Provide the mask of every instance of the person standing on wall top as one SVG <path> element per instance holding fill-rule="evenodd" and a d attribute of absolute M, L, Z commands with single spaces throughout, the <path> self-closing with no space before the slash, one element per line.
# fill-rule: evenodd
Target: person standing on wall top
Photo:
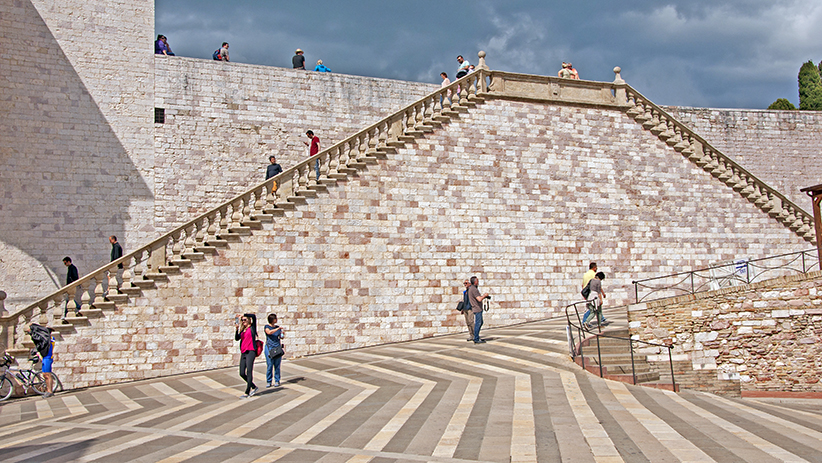
<path fill-rule="evenodd" d="M 320 149 L 320 141 L 318 137 L 313 134 L 315 133 L 311 130 L 307 130 L 305 135 L 309 138 L 310 142 L 309 157 L 313 156 L 319 153 Z M 319 181 L 320 173 L 319 159 L 317 159 L 315 164 L 316 176 L 317 181 Z M 305 146 L 309 146 L 309 142 L 304 141 Z"/>
<path fill-rule="evenodd" d="M 275 155 L 269 156 L 270 163 L 267 167 L 265 180 L 267 180 L 277 175 L 283 171 L 282 167 L 277 163 Z"/>
<path fill-rule="evenodd" d="M 568 68 L 568 63 L 564 62 L 563 61 L 561 70 L 558 73 L 558 77 L 563 78 L 570 79 L 574 78 L 572 73 Z"/>
<path fill-rule="evenodd" d="M 323 65 L 323 61 L 322 60 L 318 60 L 317 62 L 317 66 L 315 67 L 314 71 L 319 72 L 326 72 L 330 73 L 331 71 L 330 69 Z"/>
<path fill-rule="evenodd" d="M 482 314 L 483 316 L 482 301 L 485 299 L 490 297 L 488 293 L 480 294 L 478 287 L 479 282 L 478 277 L 472 276 L 470 279 L 470 285 L 467 292 L 471 306 L 471 309 L 474 315 L 474 333 L 473 340 L 475 344 L 483 343 L 487 342 L 480 338 L 479 335 L 483 322 Z"/>
<path fill-rule="evenodd" d="M 305 70 L 305 61 L 304 54 L 303 50 L 298 48 L 295 52 L 295 56 L 292 57 L 292 61 L 293 69 Z"/>
<path fill-rule="evenodd" d="M 463 299 L 463 308 L 461 312 L 464 316 L 469 335 L 467 341 L 474 341 L 474 316 L 472 311 L 472 307 L 468 293 L 469 292 L 470 282 L 466 279 L 463 284 L 464 284 Z"/>
<path fill-rule="evenodd" d="M 457 56 L 457 60 L 460 65 L 456 74 L 456 79 L 459 79 L 467 75 L 469 71 L 470 63 L 464 59 L 462 55 Z"/>
<path fill-rule="evenodd" d="M 239 398 L 248 398 L 256 394 L 258 389 L 253 382 L 253 365 L 256 354 L 256 343 L 257 339 L 256 326 L 256 316 L 253 314 L 244 314 L 240 317 L 235 317 L 235 341 L 240 341 L 240 345 L 241 357 L 239 367 L 239 375 L 246 383 L 245 393 Z"/>
<path fill-rule="evenodd" d="M 66 286 L 80 279 L 79 278 L 79 273 L 77 267 L 72 263 L 72 259 L 66 255 L 62 261 L 67 268 L 66 281 Z M 80 311 L 81 305 L 81 300 L 78 296 L 82 288 L 78 287 L 75 291 L 75 295 L 74 299 L 76 304 L 75 311 L 75 315 L 80 318 L 81 315 Z M 68 298 L 64 309 L 63 320 L 67 316 L 68 308 Z"/>
<path fill-rule="evenodd" d="M 163 36 L 162 40 L 165 46 L 166 50 L 166 54 L 169 56 L 176 56 L 172 51 L 169 44 L 166 36 Z"/>
<path fill-rule="evenodd" d="M 167 43 L 164 36 L 161 33 L 157 38 L 155 45 L 155 54 L 170 55 Z"/>
<path fill-rule="evenodd" d="M 224 61 L 229 62 L 229 53 L 228 51 L 229 45 L 227 42 L 223 42 L 221 48 L 214 52 L 213 57 L 214 60 Z"/>
<path fill-rule="evenodd" d="M 568 62 L 567 64 L 567 68 L 568 70 L 571 74 L 571 79 L 578 80 L 580 79 L 578 72 L 573 67 L 572 63 Z"/>

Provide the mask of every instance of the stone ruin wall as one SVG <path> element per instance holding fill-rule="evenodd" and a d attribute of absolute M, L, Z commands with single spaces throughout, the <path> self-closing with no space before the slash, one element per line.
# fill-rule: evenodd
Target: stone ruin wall
<path fill-rule="evenodd" d="M 799 189 L 822 183 L 822 111 L 791 111 L 665 107 L 673 116 L 688 125 L 709 142 L 758 177 L 775 188 L 804 210 L 812 214 L 811 199 Z"/>
<path fill-rule="evenodd" d="M 819 379 L 822 374 L 822 271 L 783 277 L 745 286 L 725 288 L 692 296 L 685 296 L 630 306 L 628 312 L 631 334 L 645 341 L 660 343 L 673 342 L 677 373 L 677 382 L 687 387 L 715 392 L 764 392 L 773 391 L 803 393 L 811 392 L 822 393 Z M 649 356 L 654 368 L 664 376 L 670 377 L 667 353 Z"/>
<path fill-rule="evenodd" d="M 256 182 L 263 181 L 269 155 L 276 154 L 278 162 L 285 170 L 308 156 L 306 130 L 311 129 L 320 139 L 322 150 L 435 90 L 436 85 L 373 78 L 185 58 L 158 57 L 156 64 L 155 106 L 165 110 L 166 123 L 154 125 L 156 156 L 155 225 L 159 233 L 163 233 L 245 190 Z"/>
<path fill-rule="evenodd" d="M 289 331 L 286 341 L 288 355 L 305 355 L 463 331 L 463 320 L 453 308 L 461 298 L 462 279 L 473 274 L 480 276 L 482 288 L 494 294 L 486 327 L 500 326 L 559 315 L 567 303 L 577 300 L 579 279 L 589 259 L 596 259 L 609 277 L 605 282 L 611 306 L 628 302 L 632 296 L 631 278 L 698 266 L 740 255 L 765 256 L 778 244 L 783 249 L 804 249 L 805 243 L 766 214 L 663 143 L 620 111 L 492 100 L 347 181 L 290 213 L 179 276 L 171 276 L 167 286 L 134 299 L 133 303 L 106 315 L 104 334 L 92 327 L 78 327 L 70 342 L 57 344 L 62 366 L 71 370 L 75 387 L 161 375 L 235 365 L 238 350 L 232 336 L 234 313 L 252 312 L 261 320 L 274 311 Z"/>

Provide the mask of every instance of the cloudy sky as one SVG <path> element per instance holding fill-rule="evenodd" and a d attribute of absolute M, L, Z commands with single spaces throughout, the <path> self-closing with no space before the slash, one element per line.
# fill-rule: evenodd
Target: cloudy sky
<path fill-rule="evenodd" d="M 231 61 L 289 68 L 295 48 L 305 49 L 307 65 L 321 59 L 333 72 L 436 83 L 442 70 L 453 76 L 457 67 L 455 56 L 462 54 L 474 64 L 477 51 L 485 49 L 490 69 L 555 76 L 563 61 L 572 61 L 583 79 L 611 81 L 613 66 L 622 66 L 624 80 L 658 104 L 734 108 L 765 108 L 777 98 L 787 98 L 798 106 L 797 73 L 803 61 L 822 61 L 822 0 L 678 0 L 674 1 L 552 0 L 449 0 L 431 1 L 361 0 L 356 2 L 317 0 L 290 2 L 267 0 L 156 0 L 156 32 L 166 35 L 175 54 L 208 59 L 221 42 L 229 41 Z"/>

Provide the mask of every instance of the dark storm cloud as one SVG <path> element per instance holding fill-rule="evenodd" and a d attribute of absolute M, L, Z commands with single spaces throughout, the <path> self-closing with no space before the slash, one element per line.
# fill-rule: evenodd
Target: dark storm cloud
<path fill-rule="evenodd" d="M 156 32 L 167 35 L 174 51 L 181 55 L 208 59 L 222 41 L 229 41 L 232 61 L 288 67 L 295 48 L 304 48 L 308 65 L 321 58 L 334 72 L 439 83 L 438 72 L 445 71 L 453 77 L 458 53 L 475 63 L 477 50 L 486 50 L 491 69 L 550 75 L 555 75 L 562 60 L 571 60 L 585 79 L 612 81 L 612 67 L 620 65 L 627 81 L 657 103 L 694 106 L 763 108 L 777 98 L 785 97 L 797 104 L 796 74 L 803 61 L 822 59 L 819 50 L 822 1 L 634 1 L 630 2 L 517 0 L 503 1 L 419 1 L 413 2 L 371 1 L 345 2 L 317 1 L 290 2 L 264 1 L 156 0 Z"/>

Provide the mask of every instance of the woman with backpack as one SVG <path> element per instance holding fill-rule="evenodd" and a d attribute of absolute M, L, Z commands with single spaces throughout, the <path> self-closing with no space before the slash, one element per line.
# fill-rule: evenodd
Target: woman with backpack
<path fill-rule="evenodd" d="M 247 386 L 244 394 L 239 398 L 248 398 L 256 394 L 258 389 L 253 382 L 253 366 L 254 360 L 258 353 L 258 342 L 260 351 L 263 343 L 257 340 L 256 317 L 254 314 L 243 314 L 235 325 L 235 340 L 240 342 L 240 346 L 241 356 L 239 366 L 239 373 L 241 378 L 246 381 Z"/>

